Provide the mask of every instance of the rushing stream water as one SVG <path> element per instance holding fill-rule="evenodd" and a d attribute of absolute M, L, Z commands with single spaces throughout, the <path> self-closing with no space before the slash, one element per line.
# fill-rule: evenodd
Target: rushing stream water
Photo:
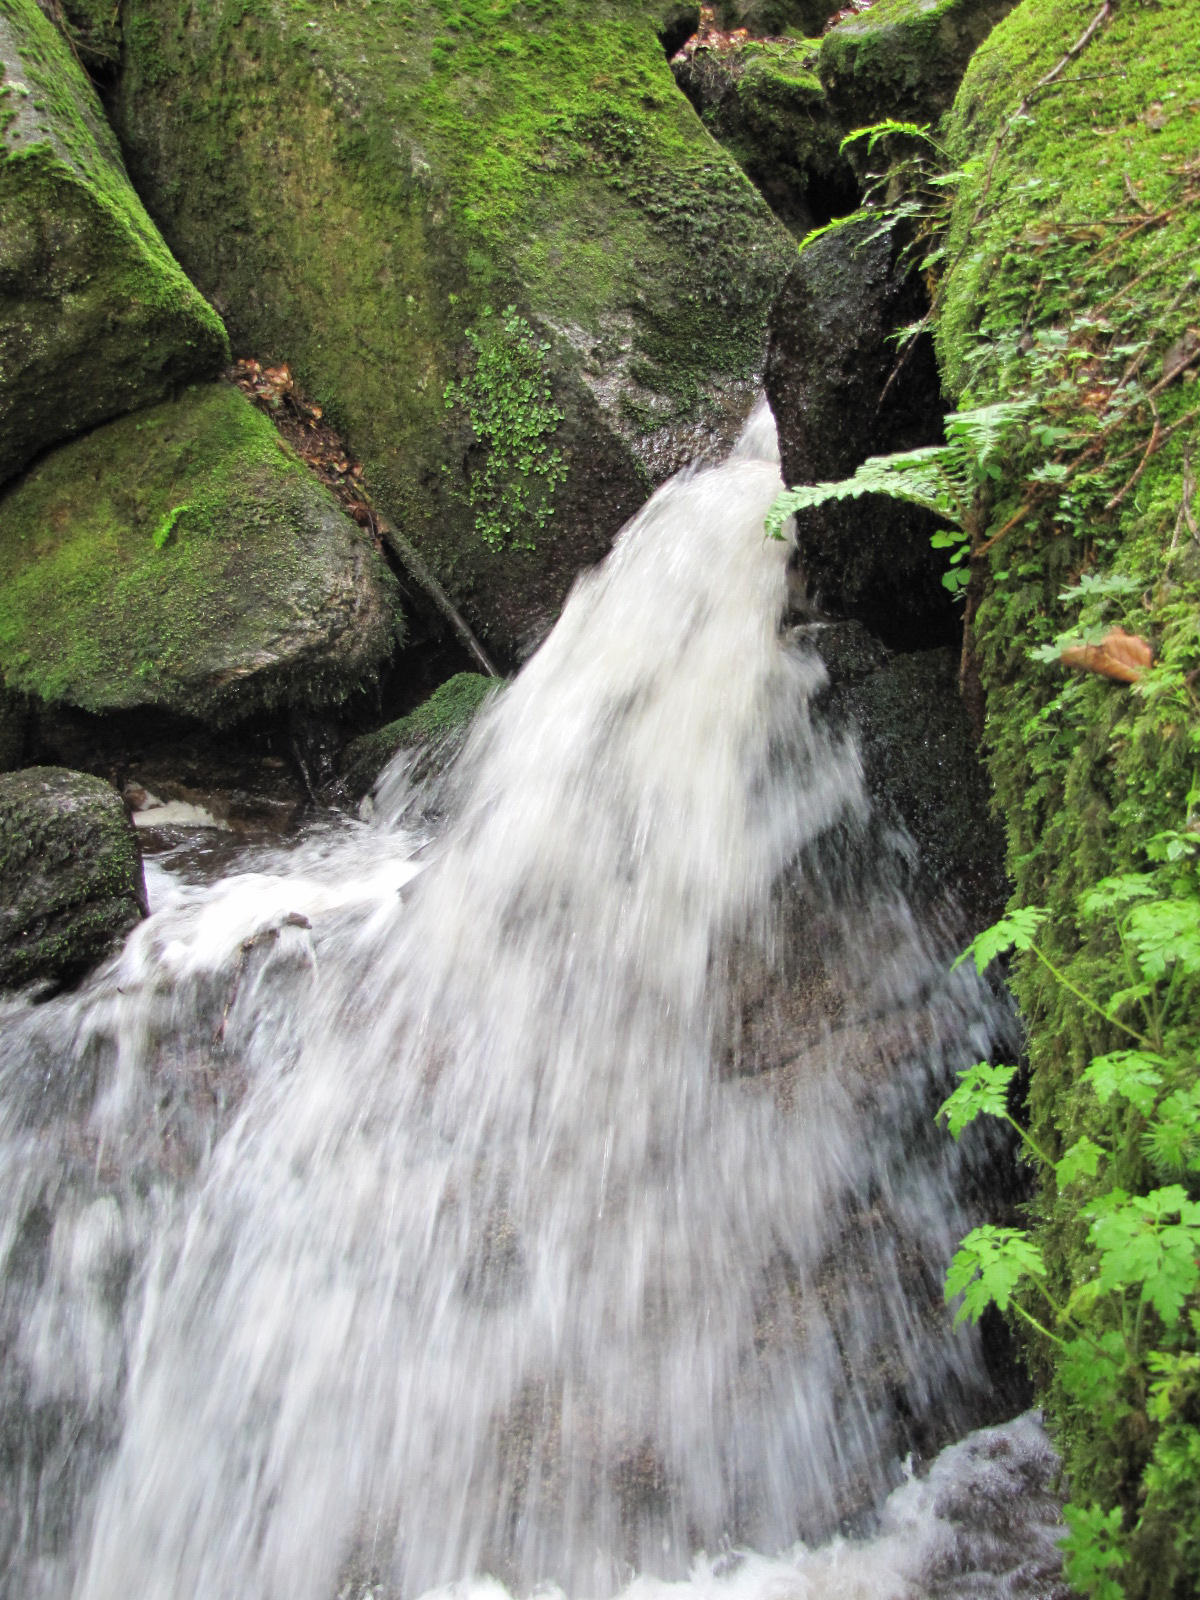
<path fill-rule="evenodd" d="M 957 1437 L 987 1410 L 988 1381 L 973 1334 L 951 1330 L 939 1286 L 988 1152 L 938 1135 L 930 1114 L 954 1069 L 988 1052 L 1007 1019 L 982 984 L 948 972 L 948 946 L 904 902 L 893 842 L 871 827 L 855 745 L 821 725 L 821 662 L 782 630 L 786 550 L 761 535 L 779 481 L 770 414 L 761 409 L 728 463 L 675 478 L 637 516 L 604 566 L 580 581 L 550 639 L 478 720 L 429 817 L 399 764 L 383 778 L 371 822 L 324 823 L 288 849 L 243 851 L 218 872 L 152 865 L 152 916 L 79 994 L 4 1007 L 0 1063 L 4 1379 L 0 1549 L 6 1594 L 61 1600 L 312 1600 L 557 1586 L 572 1596 L 901 1597 L 1054 1594 L 1053 1456 L 1032 1419 L 974 1435 L 906 1482 L 903 1457 Z"/>

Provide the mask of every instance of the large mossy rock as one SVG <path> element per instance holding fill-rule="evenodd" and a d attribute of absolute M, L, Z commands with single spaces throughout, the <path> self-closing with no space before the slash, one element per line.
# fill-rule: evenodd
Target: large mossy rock
<path fill-rule="evenodd" d="M 60 768 L 36 767 L 0 776 L 0 989 L 21 988 L 36 982 L 73 980 L 102 958 L 148 912 L 139 845 L 117 792 L 101 779 Z"/>
<path fill-rule="evenodd" d="M 675 86 L 656 31 L 665 19 L 632 0 L 565 0 L 555 6 L 419 0 L 402 13 L 388 0 L 359 0 L 335 9 L 314 0 L 200 0 L 182 13 L 173 0 L 133 0 L 124 10 L 124 69 L 113 107 L 133 174 L 173 250 L 227 319 L 237 352 L 287 362 L 363 459 L 375 498 L 496 652 L 509 657 L 531 647 L 552 620 L 578 569 L 600 555 L 655 481 L 733 432 L 751 401 L 769 306 L 788 266 L 792 243 L 734 161 L 712 142 Z"/>
<path fill-rule="evenodd" d="M 889 119 L 935 122 L 949 106 L 972 55 L 994 26 L 1010 11 L 1017 0 L 877 0 L 864 13 L 844 17 L 822 40 L 818 69 L 831 101 L 849 129 Z"/>
<path fill-rule="evenodd" d="M 231 385 L 217 383 L 98 429 L 45 457 L 0 502 L 0 673 L 8 686 L 43 704 L 104 714 L 144 706 L 220 724 L 263 709 L 331 705 L 369 679 L 397 642 L 396 582 L 367 538 L 280 439 L 272 425 Z"/>
<path fill-rule="evenodd" d="M 698 47 L 672 61 L 673 75 L 714 137 L 730 151 L 779 216 L 797 235 L 855 208 L 858 197 L 853 172 L 839 148 L 843 132 L 830 113 L 825 92 L 815 72 L 816 46 L 810 42 L 769 44 L 750 41 L 718 48 Z"/>
<path fill-rule="evenodd" d="M 907 270 L 898 232 L 887 232 L 871 219 L 852 219 L 824 232 L 803 247 L 772 314 L 766 387 L 779 432 L 783 476 L 790 486 L 849 477 L 868 456 L 931 444 L 941 438 L 942 398 L 931 342 L 921 338 L 884 396 L 899 355 L 893 334 L 922 316 L 927 304 L 921 278 Z M 798 515 L 798 552 L 804 576 L 818 607 L 862 622 L 893 648 L 916 648 L 950 642 L 956 629 L 954 612 L 941 581 L 941 560 L 929 541 L 939 525 L 928 511 L 880 496 L 864 496 Z"/>
<path fill-rule="evenodd" d="M 1111 1006 L 1123 1024 L 1160 1031 L 1168 1058 L 1162 1088 L 1193 1092 L 1200 995 L 1180 953 L 1191 947 L 1191 909 L 1172 927 L 1168 902 L 1185 872 L 1154 839 L 1195 830 L 1200 571 L 1195 476 L 1200 457 L 1196 262 L 1200 261 L 1200 20 L 1194 0 L 1100 6 L 1093 0 L 1025 0 L 976 53 L 956 101 L 947 137 L 963 178 L 956 195 L 936 339 L 948 392 L 961 409 L 1021 401 L 1029 408 L 998 458 L 985 553 L 974 561 L 973 647 L 986 696 L 988 761 L 1006 827 L 1016 906 L 1045 908 L 1037 946 L 1068 978 L 1072 993 L 1030 957 L 1015 960 L 1012 978 L 1028 1024 L 1031 1076 L 1026 1109 L 1034 1139 L 1054 1159 L 1085 1131 L 1113 1150 L 1093 1182 L 1069 1191 L 1045 1170 L 1037 1236 L 1058 1296 L 1082 1311 L 1065 1352 L 1039 1340 L 1035 1358 L 1074 1502 L 1104 1515 L 1122 1591 L 1131 1600 L 1168 1600 L 1200 1593 L 1199 1508 L 1195 1385 L 1149 1381 L 1133 1341 L 1126 1366 L 1118 1301 L 1089 1299 L 1099 1268 L 1088 1239 L 1087 1202 L 1113 1182 L 1137 1197 L 1162 1184 L 1195 1185 L 1195 1175 L 1154 1144 L 1140 1110 L 1100 1104 L 1084 1073 L 1090 1059 L 1129 1042 L 1103 1011 L 1134 980 L 1118 916 L 1091 913 L 1083 902 L 1101 880 L 1136 872 L 1132 890 L 1162 897 L 1167 979 L 1146 1000 Z M 1060 657 L 1065 636 L 1100 638 L 1115 627 L 1140 636 L 1153 648 L 1154 669 L 1133 686 L 1073 670 Z M 1142 1351 L 1169 1343 L 1160 1371 L 1195 1371 L 1199 1301 L 1192 1292 L 1171 1327 L 1144 1317 Z M 1071 1354 L 1093 1338 L 1114 1341 L 1122 1356 L 1111 1377 L 1071 1368 Z"/>
<path fill-rule="evenodd" d="M 126 411 L 163 399 L 190 379 L 215 373 L 227 358 L 228 347 L 220 320 L 175 262 L 130 184 L 117 146 L 94 91 L 63 39 L 32 0 L 0 0 L 0 483 L 11 476 L 47 447 Z"/>

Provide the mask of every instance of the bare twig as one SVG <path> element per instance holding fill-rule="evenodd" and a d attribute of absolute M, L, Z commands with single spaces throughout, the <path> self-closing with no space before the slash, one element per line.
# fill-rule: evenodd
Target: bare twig
<path fill-rule="evenodd" d="M 1150 459 L 1160 446 L 1163 435 L 1159 414 L 1152 400 L 1150 402 L 1154 418 L 1152 432 L 1141 460 L 1124 486 L 1108 500 L 1104 508 L 1105 513 L 1115 510 L 1123 501 L 1141 478 Z"/>

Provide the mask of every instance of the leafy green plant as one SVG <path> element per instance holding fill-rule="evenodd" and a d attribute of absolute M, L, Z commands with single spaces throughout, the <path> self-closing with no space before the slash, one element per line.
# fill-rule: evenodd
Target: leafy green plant
<path fill-rule="evenodd" d="M 1029 406 L 1020 402 L 996 404 L 948 415 L 944 422 L 946 443 L 866 460 L 849 479 L 788 488 L 776 498 L 769 510 L 765 528 L 770 537 L 784 538 L 787 521 L 796 511 L 815 508 L 828 502 L 874 493 L 915 504 L 934 512 L 952 526 L 933 536 L 934 547 L 951 549 L 950 566 L 942 581 L 953 593 L 965 588 L 968 576 L 965 563 L 973 546 L 980 540 L 990 512 L 992 485 L 1002 476 L 1001 459 L 1005 449 L 1024 422 Z"/>
<path fill-rule="evenodd" d="M 966 1070 L 938 1113 L 956 1139 L 980 1115 L 998 1118 L 1014 1128 L 1082 1243 L 1069 1278 L 1053 1271 L 1036 1236 L 1027 1230 L 984 1225 L 965 1237 L 946 1276 L 946 1298 L 959 1301 L 955 1321 L 976 1320 L 989 1305 L 1016 1315 L 1055 1356 L 1062 1407 L 1090 1411 L 1093 1426 L 1143 1437 L 1144 1468 L 1138 1493 L 1119 1504 L 1067 1503 L 1066 1574 L 1077 1590 L 1098 1600 L 1120 1600 L 1130 1544 L 1170 1507 L 1171 1536 L 1179 1547 L 1200 1540 L 1200 1519 L 1179 1519 L 1181 1496 L 1196 1504 L 1200 1445 L 1200 1080 L 1197 1075 L 1196 979 L 1200 978 L 1200 833 L 1188 829 L 1159 833 L 1147 843 L 1148 870 L 1111 875 L 1079 897 L 1078 916 L 1114 942 L 1126 982 L 1112 993 L 1095 995 L 1078 986 L 1038 942 L 1049 916 L 1041 908 L 1022 907 L 979 935 L 963 954 L 980 972 L 1009 951 L 1039 963 L 1051 979 L 1120 1040 L 1117 1047 L 1093 1057 L 1081 1073 L 1092 1099 L 1086 1124 L 1061 1132 L 1057 1149 L 1035 1138 L 1011 1110 L 1017 1068 L 981 1063 Z"/>
<path fill-rule="evenodd" d="M 467 498 L 476 515 L 475 528 L 484 542 L 494 550 L 535 548 L 535 535 L 545 530 L 553 515 L 553 492 L 567 475 L 562 453 L 552 442 L 564 414 L 553 400 L 548 360 L 549 346 L 511 304 L 500 316 L 485 307 L 479 326 L 466 334 L 475 359 L 468 377 L 447 385 L 444 398 L 448 411 L 461 406 L 484 453 L 482 465 L 469 474 Z"/>

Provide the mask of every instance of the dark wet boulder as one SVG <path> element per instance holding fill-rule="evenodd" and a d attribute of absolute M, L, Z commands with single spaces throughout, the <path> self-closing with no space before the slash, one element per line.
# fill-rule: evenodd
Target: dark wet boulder
<path fill-rule="evenodd" d="M 663 7 L 657 28 L 658 38 L 667 57 L 671 59 L 698 29 L 701 21 L 701 9 L 699 4 L 692 4 L 685 0 L 668 0 Z"/>
<path fill-rule="evenodd" d="M 116 143 L 95 93 L 66 42 L 32 0 L 5 0 L 0 9 L 0 483 L 48 447 L 109 418 L 162 399 L 180 385 L 219 370 L 229 352 L 222 323 L 177 265 L 130 184 Z"/>
<path fill-rule="evenodd" d="M 790 486 L 849 477 L 867 457 L 940 442 L 944 407 L 931 341 L 922 334 L 887 387 L 900 357 L 892 334 L 919 319 L 928 305 L 919 275 L 909 269 L 897 234 L 870 218 L 849 220 L 822 233 L 802 249 L 772 315 L 766 386 L 779 431 L 783 477 Z M 858 619 L 895 649 L 952 643 L 958 619 L 940 577 L 944 566 L 929 542 L 940 524 L 929 512 L 879 496 L 866 496 L 801 513 L 798 520 L 800 563 L 817 606 L 838 615 Z"/>
<path fill-rule="evenodd" d="M 731 45 L 690 49 L 671 63 L 675 78 L 713 136 L 728 149 L 786 225 L 799 235 L 837 215 L 853 210 L 858 201 L 853 171 L 840 150 L 842 131 L 830 112 L 825 92 L 815 72 L 816 46 L 810 42 L 779 41 L 768 45 L 751 40 Z"/>
<path fill-rule="evenodd" d="M 735 162 L 711 140 L 675 87 L 658 33 L 666 12 L 627 0 L 575 0 L 503 10 L 472 0 L 450 13 L 432 0 L 418 0 L 403 14 L 382 2 L 333 9 L 315 0 L 279 7 L 252 0 L 205 0 L 182 13 L 174 0 L 132 0 L 124 9 L 123 69 L 112 103 L 132 174 L 173 250 L 227 319 L 238 353 L 289 363 L 298 383 L 338 424 L 384 517 L 416 550 L 486 645 L 505 661 L 528 652 L 549 627 L 578 571 L 601 556 L 650 488 L 697 452 L 722 450 L 750 408 L 761 365 L 767 313 L 792 257 L 792 242 Z"/>
<path fill-rule="evenodd" d="M 1012 9 L 1017 0 L 878 0 L 861 14 L 845 16 L 822 40 L 818 69 L 831 101 L 848 129 L 889 119 L 934 122 L 949 108 L 971 57 L 996 24 Z"/>
<path fill-rule="evenodd" d="M 60 768 L 36 767 L 0 776 L 0 989 L 15 989 L 43 981 L 62 982 L 76 979 L 110 952 L 147 911 L 140 849 L 117 792 L 101 779 Z"/>
<path fill-rule="evenodd" d="M 215 725 L 229 724 L 256 712 L 333 705 L 367 682 L 396 646 L 400 622 L 395 581 L 368 538 L 237 388 L 220 382 L 105 426 L 49 454 L 0 500 L 0 670 L 7 685 L 40 705 L 102 715 L 150 709 Z"/>
<path fill-rule="evenodd" d="M 921 899 L 952 902 L 975 930 L 1001 915 L 1009 892 L 1004 866 L 1004 834 L 991 808 L 991 788 L 958 687 L 957 661 L 951 650 L 939 649 L 891 655 L 859 623 L 811 624 L 797 630 L 797 638 L 823 658 L 831 680 L 820 701 L 823 715 L 835 729 L 854 733 L 863 764 L 865 782 L 877 819 L 885 827 L 901 827 L 917 847 L 913 886 Z"/>
<path fill-rule="evenodd" d="M 371 791 L 384 767 L 403 749 L 415 752 L 410 776 L 418 781 L 437 776 L 460 749 L 467 730 L 482 704 L 498 687 L 497 680 L 479 674 L 463 672 L 452 677 L 410 713 L 351 742 L 344 751 L 341 766 L 341 780 L 346 793 L 356 803 Z"/>
<path fill-rule="evenodd" d="M 29 713 L 25 697 L 8 690 L 0 679 L 0 774 L 21 767 L 27 744 Z"/>

